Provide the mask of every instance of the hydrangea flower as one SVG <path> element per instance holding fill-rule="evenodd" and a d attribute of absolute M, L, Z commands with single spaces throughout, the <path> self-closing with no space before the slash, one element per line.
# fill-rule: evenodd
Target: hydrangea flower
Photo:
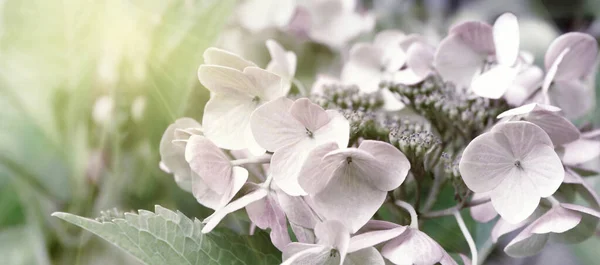
<path fill-rule="evenodd" d="M 578 118 L 588 112 L 593 105 L 592 96 L 592 92 L 585 81 L 590 75 L 596 60 L 598 52 L 598 45 L 596 40 L 592 36 L 582 33 L 571 32 L 562 35 L 552 42 L 545 55 L 545 66 L 547 72 L 541 92 L 545 103 L 551 103 L 561 108 L 568 118 Z"/>
<path fill-rule="evenodd" d="M 476 137 L 465 149 L 459 165 L 459 170 L 466 185 L 476 193 L 489 192 L 493 206 L 502 217 L 512 223 L 517 223 L 525 219 L 534 212 L 541 198 L 550 196 L 558 189 L 564 178 L 564 170 L 560 159 L 554 150 L 552 142 L 547 134 L 538 126 L 530 122 L 515 121 L 498 124 L 489 132 Z"/>
<path fill-rule="evenodd" d="M 385 142 L 365 140 L 356 148 L 340 149 L 336 143 L 325 144 L 313 149 L 301 170 L 299 181 L 300 185 L 312 198 L 316 212 L 328 220 L 340 220 L 351 232 L 355 232 L 368 221 L 384 202 L 388 192 L 397 188 L 405 179 L 410 168 L 410 163 L 403 153 L 393 146 Z"/>
<path fill-rule="evenodd" d="M 291 243 L 283 250 L 283 261 L 282 265 L 298 265 L 307 264 L 322 265 L 329 264 L 352 265 L 370 264 L 377 265 L 384 265 L 385 263 L 380 253 L 374 247 L 366 247 L 359 250 L 353 251 L 348 250 L 350 242 L 350 234 L 347 228 L 340 222 L 333 220 L 329 220 L 317 224 L 314 230 L 317 241 L 315 244 L 298 243 Z"/>
<path fill-rule="evenodd" d="M 276 185 L 288 194 L 293 196 L 307 195 L 298 183 L 299 173 L 304 162 L 312 149 L 323 143 L 334 142 L 341 147 L 346 147 L 349 140 L 349 123 L 341 114 L 333 110 L 326 110 L 304 98 L 293 101 L 286 98 L 279 98 L 260 107 L 252 114 L 251 126 L 253 134 L 260 145 L 267 150 L 274 152 L 271 162 L 270 170 Z"/>
<path fill-rule="evenodd" d="M 198 122 L 191 118 L 181 118 L 168 126 L 161 139 L 159 147 L 160 157 L 161 155 L 160 167 L 166 172 L 174 175 L 175 181 L 180 188 L 189 192 L 192 192 L 192 179 L 197 176 L 192 172 L 189 165 L 185 159 L 185 141 L 192 135 L 197 134 L 201 134 L 202 131 L 201 126 Z"/>
<path fill-rule="evenodd" d="M 483 97 L 496 99 L 501 97 L 509 90 L 517 90 L 513 93 L 521 93 L 524 87 L 529 91 L 529 86 L 525 85 L 533 79 L 529 76 L 536 73 L 523 72 L 526 76 L 517 82 L 517 77 L 520 73 L 523 60 L 519 55 L 519 28 L 517 19 L 512 13 L 505 13 L 498 18 L 494 24 L 493 29 L 490 25 L 480 22 L 466 22 L 452 28 L 449 35 L 439 44 L 435 57 L 434 64 L 439 73 L 444 79 L 452 82 L 458 86 L 469 88 L 476 94 Z M 523 96 L 511 96 L 511 98 Z"/>
<path fill-rule="evenodd" d="M 200 65 L 198 72 L 198 78 L 205 87 L 211 91 L 211 97 L 205 107 L 203 121 L 204 135 L 221 148 L 233 150 L 248 149 L 255 154 L 259 154 L 265 151 L 256 143 L 250 128 L 250 117 L 254 110 L 263 104 L 287 94 L 290 86 L 286 87 L 281 77 L 275 74 L 251 65 L 246 61 L 232 54 L 216 49 L 209 49 L 205 55 L 205 61 L 210 64 Z"/>

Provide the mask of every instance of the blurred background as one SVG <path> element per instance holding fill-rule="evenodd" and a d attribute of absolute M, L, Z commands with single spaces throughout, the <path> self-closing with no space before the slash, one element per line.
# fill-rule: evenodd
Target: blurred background
<path fill-rule="evenodd" d="M 211 213 L 195 202 L 193 196 L 179 189 L 171 177 L 159 169 L 159 141 L 166 127 L 177 118 L 186 116 L 201 120 L 203 107 L 209 95 L 197 80 L 196 71 L 202 60 L 202 54 L 207 47 L 216 46 L 231 50 L 264 67 L 269 59 L 264 43 L 269 37 L 278 40 L 284 47 L 297 53 L 299 59 L 296 77 L 309 88 L 318 73 L 334 73 L 343 60 L 344 48 L 337 50 L 316 42 L 297 32 L 280 28 L 249 30 L 237 21 L 248 9 L 240 9 L 245 2 L 261 2 L 257 9 L 269 9 L 270 0 L 0 0 L 0 264 L 139 264 L 122 252 L 90 234 L 49 215 L 56 210 L 97 218 L 101 211 L 117 208 L 122 211 L 153 209 L 155 204 L 182 211 L 189 216 L 202 218 Z M 523 48 L 536 54 L 536 62 L 542 65 L 544 52 L 552 40 L 563 32 L 579 30 L 600 38 L 600 0 L 481 0 L 365 0 L 358 3 L 358 9 L 375 14 L 377 30 L 394 28 L 409 33 L 421 33 L 434 40 L 443 38 L 449 26 L 457 22 L 475 19 L 491 22 L 506 10 L 519 16 Z M 499 251 L 492 250 L 488 264 L 598 264 L 600 240 L 595 238 L 578 245 L 547 247 L 543 253 L 528 259 L 508 259 Z M 600 107 L 576 123 L 582 125 L 600 127 Z M 440 221 L 439 233 L 457 233 Z M 370 40 L 375 32 L 365 32 L 354 40 Z M 469 222 L 473 231 L 489 229 Z M 441 243 L 445 246 L 456 244 L 455 237 Z M 596 99 L 600 94 L 600 86 L 596 84 Z"/>

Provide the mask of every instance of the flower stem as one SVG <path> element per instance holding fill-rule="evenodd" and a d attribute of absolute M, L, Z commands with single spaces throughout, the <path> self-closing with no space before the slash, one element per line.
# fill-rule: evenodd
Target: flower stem
<path fill-rule="evenodd" d="M 411 218 L 410 227 L 416 229 L 418 229 L 418 217 L 416 212 L 413 206 L 406 202 L 399 200 L 395 201 L 395 203 L 397 206 L 401 207 L 407 211 L 409 212 Z"/>
<path fill-rule="evenodd" d="M 558 206 L 560 204 L 560 200 L 559 202 L 554 196 L 550 196 L 546 198 L 552 205 L 553 206 Z"/>
<path fill-rule="evenodd" d="M 461 215 L 459 210 L 455 210 L 453 214 L 458 224 L 460 229 L 464 236 L 469 246 L 471 254 L 471 258 L 472 264 L 478 264 L 478 255 L 476 246 L 474 241 L 470 233 L 467 228 L 465 223 Z"/>
<path fill-rule="evenodd" d="M 476 200 L 472 200 L 472 201 L 465 204 L 459 204 L 449 208 L 437 211 L 427 212 L 421 214 L 421 217 L 427 219 L 453 215 L 454 212 L 461 209 L 473 207 L 481 204 L 489 202 L 490 201 L 489 197 L 484 199 Z"/>
<path fill-rule="evenodd" d="M 293 77 L 292 82 L 296 87 L 302 96 L 308 96 L 308 92 L 304 86 L 298 79 L 294 78 Z"/>

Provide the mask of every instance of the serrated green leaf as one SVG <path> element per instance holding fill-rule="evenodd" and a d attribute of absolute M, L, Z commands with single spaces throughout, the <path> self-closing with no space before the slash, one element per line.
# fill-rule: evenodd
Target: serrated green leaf
<path fill-rule="evenodd" d="M 123 218 L 116 218 L 109 222 L 101 222 L 67 213 L 57 212 L 51 215 L 76 225 L 97 235 L 132 255 L 147 264 L 167 264 L 174 265 L 183 264 L 222 265 L 226 264 L 237 265 L 262 265 L 279 264 L 281 254 L 271 243 L 269 237 L 263 233 L 259 233 L 252 236 L 241 236 L 228 231 L 215 230 L 209 234 L 201 234 L 203 225 L 198 219 L 191 220 L 180 212 L 174 212 L 157 205 L 154 212 L 139 210 L 138 214 L 126 213 Z"/>

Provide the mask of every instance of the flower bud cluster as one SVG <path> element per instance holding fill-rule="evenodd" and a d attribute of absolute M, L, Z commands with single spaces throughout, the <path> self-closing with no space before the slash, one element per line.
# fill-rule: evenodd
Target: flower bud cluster
<path fill-rule="evenodd" d="M 332 84 L 330 85 L 326 85 L 322 87 L 322 94 L 314 96 L 313 101 L 326 109 L 337 109 L 360 110 L 364 111 L 380 109 L 384 104 L 383 99 L 380 93 L 362 93 L 357 86 L 349 86 L 337 84 Z"/>

